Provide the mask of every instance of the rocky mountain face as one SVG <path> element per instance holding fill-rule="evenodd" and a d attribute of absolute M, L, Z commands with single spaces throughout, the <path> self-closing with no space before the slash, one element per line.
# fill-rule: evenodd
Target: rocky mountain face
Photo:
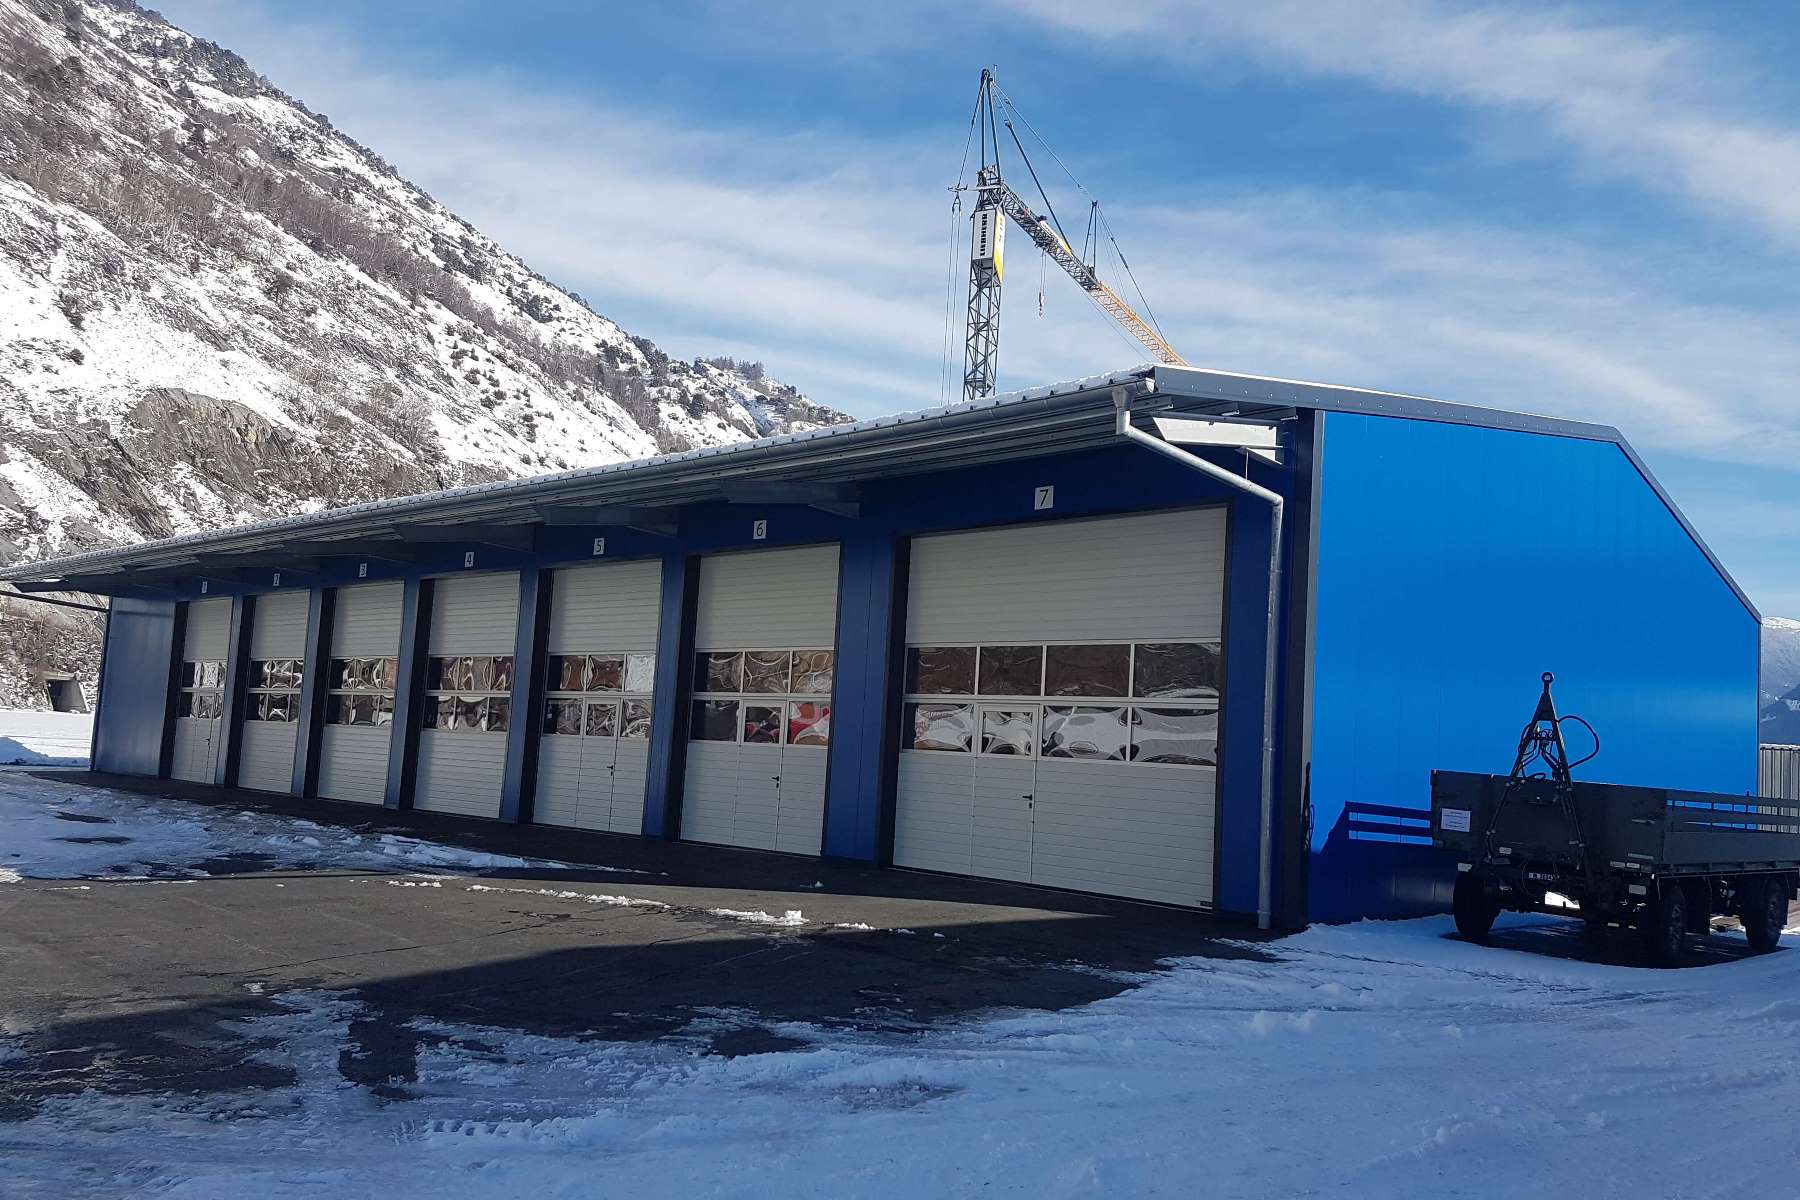
<path fill-rule="evenodd" d="M 189 35 L 127 0 L 0 0 L 0 563 L 438 488 L 585 466 L 847 421 L 744 361 L 673 359 L 542 277 L 224 48 Z M 91 672 L 93 644 L 16 599 L 0 602 L 0 706 L 38 701 L 22 670 L 34 655 Z"/>

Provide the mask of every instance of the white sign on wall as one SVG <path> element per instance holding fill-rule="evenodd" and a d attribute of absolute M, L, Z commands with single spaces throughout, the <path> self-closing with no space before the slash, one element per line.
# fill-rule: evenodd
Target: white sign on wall
<path fill-rule="evenodd" d="M 463 565 L 466 569 L 475 566 L 475 551 L 468 551 L 464 553 Z"/>
<path fill-rule="evenodd" d="M 593 543 L 592 552 L 593 556 L 602 556 L 605 554 L 606 542 L 605 538 L 602 537 L 593 539 Z"/>
<path fill-rule="evenodd" d="M 766 519 L 753 521 L 752 536 L 753 540 L 766 540 L 768 523 Z"/>
<path fill-rule="evenodd" d="M 1054 494 L 1055 490 L 1053 485 L 1037 487 L 1034 492 L 1034 511 L 1053 510 L 1055 499 Z"/>

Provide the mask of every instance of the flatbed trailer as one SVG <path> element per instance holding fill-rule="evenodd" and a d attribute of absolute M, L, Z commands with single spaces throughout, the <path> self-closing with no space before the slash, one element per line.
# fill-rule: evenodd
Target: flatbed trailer
<path fill-rule="evenodd" d="M 1459 931 L 1469 940 L 1484 941 L 1499 913 L 1507 910 L 1579 917 L 1596 936 L 1617 925 L 1635 931 L 1651 961 L 1666 966 L 1680 961 L 1691 935 L 1708 933 L 1713 915 L 1738 916 L 1753 950 L 1774 949 L 1787 922 L 1789 902 L 1800 885 L 1800 807 L 1790 800 L 1573 781 L 1560 727 L 1555 710 L 1546 674 L 1537 713 L 1521 738 L 1519 757 L 1510 776 L 1434 771 L 1431 778 L 1433 841 L 1458 859 L 1452 906 Z"/>

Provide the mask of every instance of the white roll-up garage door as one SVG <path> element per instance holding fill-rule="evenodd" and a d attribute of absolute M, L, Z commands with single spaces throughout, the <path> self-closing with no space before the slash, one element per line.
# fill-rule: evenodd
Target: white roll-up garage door
<path fill-rule="evenodd" d="M 513 654 L 518 618 L 519 578 L 516 573 L 451 576 L 436 580 L 432 602 L 426 688 L 414 802 L 416 809 L 486 817 L 498 817 L 514 674 Z"/>
<path fill-rule="evenodd" d="M 540 823 L 633 834 L 642 832 L 661 597 L 661 564 L 658 559 L 566 569 L 553 573 L 547 646 L 546 705 L 539 743 L 537 780 L 533 818 Z"/>
<path fill-rule="evenodd" d="M 251 643 L 238 778 L 240 787 L 283 793 L 291 791 L 295 756 L 295 744 L 304 670 L 310 592 L 290 591 L 257 596 L 251 614 Z"/>
<path fill-rule="evenodd" d="M 713 556 L 702 560 L 698 584 L 693 691 L 681 819 L 681 835 L 688 840 L 817 855 L 821 848 L 834 660 L 838 583 L 838 547 L 830 545 Z"/>
<path fill-rule="evenodd" d="M 321 797 L 379 805 L 385 801 L 402 625 L 404 586 L 399 580 L 340 588 L 335 592 L 327 678 L 326 720 L 321 733 L 317 794 Z"/>
<path fill-rule="evenodd" d="M 909 577 L 905 714 L 899 767 L 894 850 L 895 864 L 1195 906 L 1212 903 L 1225 534 L 1225 510 L 1213 508 L 971 531 L 917 538 L 912 543 Z"/>
<path fill-rule="evenodd" d="M 179 690 L 171 770 L 172 778 L 205 783 L 213 783 L 223 731 L 223 699 L 226 659 L 229 647 L 232 601 L 228 598 L 187 603 L 181 662 L 177 680 Z"/>

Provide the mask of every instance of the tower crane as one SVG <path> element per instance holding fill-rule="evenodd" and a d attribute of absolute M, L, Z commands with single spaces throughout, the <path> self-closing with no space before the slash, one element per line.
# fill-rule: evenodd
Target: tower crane
<path fill-rule="evenodd" d="M 995 392 L 1005 227 L 1008 218 L 1051 260 L 1067 273 L 1101 311 L 1148 350 L 1158 363 L 1187 365 L 1151 321 L 1147 321 L 1097 275 L 1096 264 L 1104 222 L 1097 202 L 1091 201 L 1083 255 L 1075 252 L 1066 238 L 1014 126 L 1016 108 L 997 84 L 992 69 L 983 69 L 970 132 L 980 138 L 980 162 L 972 188 L 959 183 L 954 191 L 972 190 L 970 284 L 966 324 L 963 399 L 981 399 Z M 1036 213 L 1001 175 L 1001 129 L 1006 131 L 1043 202 L 1044 215 Z"/>

